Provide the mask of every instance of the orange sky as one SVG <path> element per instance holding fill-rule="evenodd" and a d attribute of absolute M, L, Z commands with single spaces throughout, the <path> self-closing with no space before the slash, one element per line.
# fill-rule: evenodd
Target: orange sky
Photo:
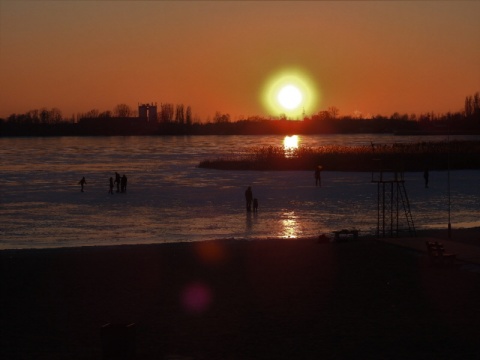
<path fill-rule="evenodd" d="M 266 1 L 262 2 L 244 1 L 9 1 L 0 1 L 0 118 L 38 108 L 59 108 L 65 117 L 92 109 L 111 110 L 120 102 L 135 107 L 139 101 L 191 105 L 194 116 L 206 120 L 218 111 L 230 114 L 232 119 L 257 115 L 271 115 L 262 102 L 262 90 L 270 76 L 289 68 L 301 69 L 314 85 L 319 96 L 313 113 L 335 105 L 343 116 L 358 110 L 364 115 L 462 111 L 465 97 L 480 90 L 480 1 L 338 1 Z"/>

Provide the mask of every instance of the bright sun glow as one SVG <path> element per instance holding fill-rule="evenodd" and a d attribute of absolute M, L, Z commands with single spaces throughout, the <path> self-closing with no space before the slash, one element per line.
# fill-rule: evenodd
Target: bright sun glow
<path fill-rule="evenodd" d="M 318 101 L 320 96 L 312 79 L 312 77 L 305 72 L 296 68 L 290 68 L 272 74 L 267 80 L 261 94 L 263 103 L 269 114 L 276 116 L 285 116 L 291 119 L 301 119 L 303 114 L 311 114 L 318 111 Z"/>
<path fill-rule="evenodd" d="M 282 106 L 286 109 L 291 110 L 296 109 L 302 103 L 303 97 L 300 91 L 296 86 L 292 85 L 286 85 L 280 89 L 278 94 L 277 99 L 281 106 Z"/>

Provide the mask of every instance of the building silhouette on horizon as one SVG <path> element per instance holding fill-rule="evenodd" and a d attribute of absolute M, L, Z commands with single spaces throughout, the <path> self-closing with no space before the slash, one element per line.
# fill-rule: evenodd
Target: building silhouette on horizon
<path fill-rule="evenodd" d="M 147 120 L 150 122 L 157 122 L 158 118 L 157 109 L 157 103 L 153 104 L 146 103 L 144 104 L 138 104 L 138 117 L 141 119 Z"/>

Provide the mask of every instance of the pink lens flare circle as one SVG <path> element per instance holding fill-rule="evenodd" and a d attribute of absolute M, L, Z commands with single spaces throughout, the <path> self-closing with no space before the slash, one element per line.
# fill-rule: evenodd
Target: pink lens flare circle
<path fill-rule="evenodd" d="M 183 290 L 181 296 L 181 303 L 184 309 L 185 310 L 190 313 L 196 313 L 196 314 L 205 312 L 210 306 L 212 302 L 212 292 L 208 286 L 201 282 L 195 282 L 186 286 Z"/>

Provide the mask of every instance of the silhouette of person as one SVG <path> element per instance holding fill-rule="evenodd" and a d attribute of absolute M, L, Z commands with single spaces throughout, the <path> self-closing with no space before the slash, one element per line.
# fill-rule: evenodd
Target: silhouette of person
<path fill-rule="evenodd" d="M 86 180 L 85 177 L 81 177 L 83 178 L 79 181 L 79 183 L 81 186 L 81 192 L 84 192 L 84 185 L 86 184 Z"/>
<path fill-rule="evenodd" d="M 109 182 L 109 193 L 112 194 L 113 194 L 114 183 L 113 178 L 114 177 L 110 177 Z"/>
<path fill-rule="evenodd" d="M 123 175 L 121 179 L 121 191 L 122 193 L 126 192 L 127 183 L 127 179 L 126 175 Z"/>
<path fill-rule="evenodd" d="M 423 175 L 425 182 L 425 188 L 428 188 L 429 178 L 429 171 L 427 168 L 424 172 L 424 175 Z"/>
<path fill-rule="evenodd" d="M 259 199 L 255 198 L 253 200 L 253 211 L 254 213 L 258 212 L 258 200 Z"/>
<path fill-rule="evenodd" d="M 247 213 L 251 211 L 251 207 L 253 196 L 251 187 L 249 186 L 245 192 L 246 206 Z"/>
<path fill-rule="evenodd" d="M 115 172 L 115 182 L 117 186 L 117 191 L 115 192 L 119 193 L 120 192 L 121 178 L 119 173 L 117 172 Z"/>
<path fill-rule="evenodd" d="M 315 185 L 321 187 L 321 171 L 322 167 L 321 166 L 317 166 L 315 169 L 314 178 L 315 176 Z"/>

